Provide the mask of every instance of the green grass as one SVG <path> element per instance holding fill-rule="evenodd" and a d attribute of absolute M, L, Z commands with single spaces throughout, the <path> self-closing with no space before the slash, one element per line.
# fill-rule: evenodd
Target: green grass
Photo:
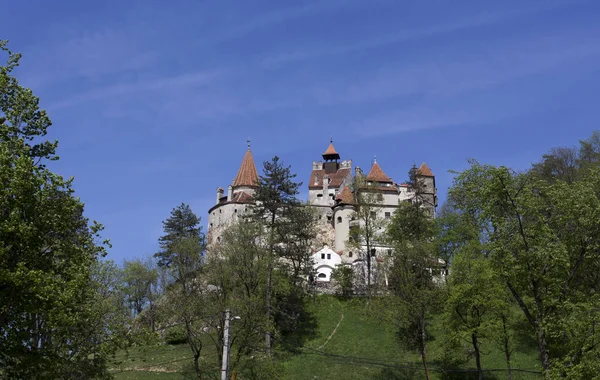
<path fill-rule="evenodd" d="M 421 358 L 414 352 L 402 349 L 391 328 L 378 319 L 376 310 L 368 310 L 365 300 L 359 299 L 344 301 L 331 296 L 320 296 L 308 302 L 308 309 L 313 312 L 317 323 L 299 341 L 301 346 L 293 353 L 280 353 L 277 357 L 283 369 L 283 378 L 295 380 L 315 379 L 424 379 Z M 191 379 L 195 376 L 192 366 L 191 351 L 187 345 L 163 345 L 155 347 L 138 347 L 121 353 L 115 358 L 112 371 L 117 379 Z M 431 322 L 430 331 L 432 339 L 428 343 L 428 360 L 434 379 L 448 378 L 435 370 L 440 367 L 444 353 L 443 328 L 440 318 L 434 318 Z M 539 362 L 534 342 L 524 334 L 515 343 L 519 348 L 514 351 L 511 362 L 513 369 L 537 370 Z M 503 352 L 493 343 L 484 341 L 482 363 L 484 369 L 505 369 L 506 365 Z M 201 362 L 203 368 L 209 369 L 207 378 L 216 378 L 218 371 L 215 348 L 210 342 L 206 342 Z M 539 375 L 514 372 L 513 380 L 540 379 Z M 506 379 L 506 372 L 486 373 L 486 379 Z M 475 369 L 474 358 L 461 367 L 467 369 Z M 453 378 L 470 378 L 468 373 L 456 373 Z M 463 349 L 470 349 L 466 341 Z"/>

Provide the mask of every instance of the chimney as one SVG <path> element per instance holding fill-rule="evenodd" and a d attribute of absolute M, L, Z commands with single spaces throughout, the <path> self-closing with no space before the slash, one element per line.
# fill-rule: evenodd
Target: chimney
<path fill-rule="evenodd" d="M 355 171 L 355 176 L 362 176 L 363 174 L 362 169 L 358 166 L 356 166 Z"/>
<path fill-rule="evenodd" d="M 218 204 L 220 202 L 220 198 L 223 196 L 224 190 L 223 188 L 219 187 L 218 187 L 216 191 L 216 203 Z"/>
<path fill-rule="evenodd" d="M 227 200 L 229 203 L 232 199 L 232 195 L 233 191 L 232 185 L 230 185 L 228 187 Z"/>
<path fill-rule="evenodd" d="M 326 174 L 324 174 L 323 177 L 323 199 L 328 199 L 329 195 L 328 194 L 328 192 L 329 176 Z"/>

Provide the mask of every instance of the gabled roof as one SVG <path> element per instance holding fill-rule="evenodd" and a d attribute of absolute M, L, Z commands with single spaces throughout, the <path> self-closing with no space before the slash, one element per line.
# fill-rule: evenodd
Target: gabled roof
<path fill-rule="evenodd" d="M 256 168 L 251 151 L 248 149 L 245 154 L 241 165 L 235 178 L 233 182 L 232 187 L 238 187 L 243 186 L 252 187 L 256 187 L 258 182 L 258 176 Z"/>
<path fill-rule="evenodd" d="M 233 194 L 231 202 L 234 203 L 249 203 L 251 204 L 255 202 L 255 200 L 253 196 L 243 191 L 238 191 Z"/>
<path fill-rule="evenodd" d="M 341 193 L 336 197 L 336 201 L 337 200 L 342 204 L 354 204 L 354 196 L 349 186 L 345 186 Z"/>
<path fill-rule="evenodd" d="M 418 175 L 432 177 L 434 177 L 434 175 L 430 168 L 429 168 L 425 162 L 423 162 L 419 168 L 416 173 Z"/>
<path fill-rule="evenodd" d="M 337 170 L 337 172 L 328 174 L 330 181 L 328 185 L 329 189 L 340 187 L 346 177 L 351 173 L 351 168 L 342 168 Z M 309 186 L 309 189 L 318 189 L 323 187 L 323 179 L 326 172 L 322 169 L 318 170 L 312 170 L 310 178 L 308 182 Z M 317 180 L 315 183 L 315 176 L 316 175 Z"/>
<path fill-rule="evenodd" d="M 367 181 L 370 181 L 384 183 L 392 183 L 392 181 L 383 171 L 380 166 L 377 162 L 374 162 L 367 176 Z"/>

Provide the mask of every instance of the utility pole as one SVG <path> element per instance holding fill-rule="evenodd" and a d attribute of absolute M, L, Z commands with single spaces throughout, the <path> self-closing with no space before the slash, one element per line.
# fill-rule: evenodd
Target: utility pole
<path fill-rule="evenodd" d="M 224 340 L 222 360 L 221 380 L 228 380 L 229 352 L 229 341 L 230 319 L 230 311 L 228 308 L 225 312 L 224 336 Z"/>

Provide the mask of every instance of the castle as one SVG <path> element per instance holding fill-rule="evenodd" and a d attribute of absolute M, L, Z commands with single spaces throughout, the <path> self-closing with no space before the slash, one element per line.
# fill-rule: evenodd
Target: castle
<path fill-rule="evenodd" d="M 367 185 L 360 191 L 377 193 L 380 200 L 373 209 L 372 216 L 384 221 L 391 219 L 400 202 L 414 200 L 414 190 L 406 184 L 393 183 L 375 159 L 366 177 L 359 166 L 354 167 L 354 176 L 351 160 L 341 160 L 331 140 L 329 145 L 322 155 L 322 161 L 312 162 L 312 169 L 308 183 L 308 205 L 315 208 L 318 218 L 318 233 L 315 245 L 320 249 L 313 254 L 317 279 L 321 281 L 329 281 L 333 269 L 340 264 L 359 266 L 364 258 L 348 244 L 352 227 L 360 222 L 355 219 L 355 196 L 352 186 L 357 176 Z M 228 186 L 226 195 L 223 188 L 217 188 L 215 205 L 209 209 L 208 226 L 208 245 L 219 243 L 225 228 L 255 202 L 253 195 L 259 178 L 249 144 L 240 167 L 232 184 Z M 422 189 L 421 199 L 425 207 L 430 208 L 432 216 L 437 206 L 437 194 L 435 186 L 435 176 L 424 162 L 417 170 L 416 175 Z M 390 249 L 383 244 L 375 242 L 369 254 L 380 261 Z"/>

